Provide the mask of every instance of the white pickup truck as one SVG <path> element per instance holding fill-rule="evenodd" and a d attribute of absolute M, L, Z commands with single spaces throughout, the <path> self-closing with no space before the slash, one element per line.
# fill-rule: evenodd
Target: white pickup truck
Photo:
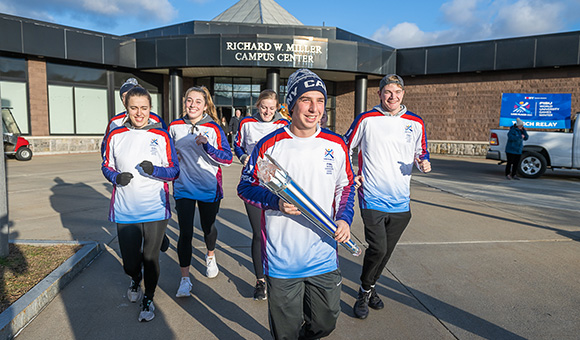
<path fill-rule="evenodd" d="M 572 127 L 571 131 L 563 132 L 553 132 L 533 131 L 527 130 L 529 137 L 528 141 L 524 141 L 523 152 L 518 165 L 518 172 L 522 177 L 533 178 L 540 177 L 548 168 L 580 169 L 580 113 L 577 113 L 572 122 Z M 485 159 L 499 160 L 500 164 L 507 161 L 505 150 L 505 146 L 507 142 L 507 136 L 509 129 L 494 129 L 490 131 L 490 146 Z"/>

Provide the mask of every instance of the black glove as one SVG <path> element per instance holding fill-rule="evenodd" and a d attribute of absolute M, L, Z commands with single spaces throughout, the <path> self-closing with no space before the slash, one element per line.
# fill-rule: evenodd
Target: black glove
<path fill-rule="evenodd" d="M 153 174 L 154 167 L 152 163 L 150 161 L 146 160 L 141 163 L 140 164 L 141 167 L 146 174 L 151 175 Z"/>
<path fill-rule="evenodd" d="M 131 173 L 127 172 L 123 172 L 119 174 L 118 174 L 115 181 L 116 181 L 117 184 L 120 185 L 124 186 L 129 184 L 129 183 L 133 177 L 133 176 Z"/>
<path fill-rule="evenodd" d="M 240 158 L 240 162 L 241 162 L 243 166 L 246 160 L 249 156 L 247 154 L 243 154 Z"/>

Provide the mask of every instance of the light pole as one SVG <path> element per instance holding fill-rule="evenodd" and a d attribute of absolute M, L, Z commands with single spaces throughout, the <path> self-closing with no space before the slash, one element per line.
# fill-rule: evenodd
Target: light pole
<path fill-rule="evenodd" d="M 4 151 L 4 140 L 2 137 L 2 157 L 0 157 L 0 257 L 7 257 L 9 254 L 9 236 L 8 203 L 7 195 L 6 176 L 5 158 Z M 0 119 L 0 126 L 3 132 L 3 119 Z M 0 93 L 0 111 L 1 109 L 1 101 L 2 103 L 1 91 Z"/>

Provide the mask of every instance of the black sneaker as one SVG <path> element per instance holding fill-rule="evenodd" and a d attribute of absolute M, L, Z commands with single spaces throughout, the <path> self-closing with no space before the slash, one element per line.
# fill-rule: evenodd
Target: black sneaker
<path fill-rule="evenodd" d="M 265 281 L 259 280 L 258 279 L 254 290 L 254 300 L 266 300 L 267 298 L 266 285 Z"/>
<path fill-rule="evenodd" d="M 164 234 L 162 244 L 160 248 L 161 253 L 162 252 L 166 252 L 168 250 L 170 243 L 168 238 L 166 234 Z"/>
<path fill-rule="evenodd" d="M 356 301 L 353 307 L 353 311 L 355 316 L 360 319 L 364 319 L 368 316 L 369 310 L 369 301 L 371 293 L 371 291 L 365 292 L 364 293 L 360 287 L 359 289 L 358 296 Z"/>
<path fill-rule="evenodd" d="M 376 292 L 376 291 L 375 287 L 371 287 L 371 292 L 368 304 L 369 307 L 375 309 L 375 310 L 379 310 L 384 308 L 384 304 L 381 299 Z"/>

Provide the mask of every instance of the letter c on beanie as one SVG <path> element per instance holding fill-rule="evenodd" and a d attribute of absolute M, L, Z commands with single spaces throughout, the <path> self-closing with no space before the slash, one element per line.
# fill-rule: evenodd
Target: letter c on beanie
<path fill-rule="evenodd" d="M 327 92 L 325 84 L 320 77 L 308 69 L 300 69 L 291 74 L 289 78 L 288 77 L 286 100 L 289 114 L 292 114 L 292 110 L 298 98 L 303 94 L 310 91 L 318 91 L 323 94 L 326 102 L 327 98 Z"/>

